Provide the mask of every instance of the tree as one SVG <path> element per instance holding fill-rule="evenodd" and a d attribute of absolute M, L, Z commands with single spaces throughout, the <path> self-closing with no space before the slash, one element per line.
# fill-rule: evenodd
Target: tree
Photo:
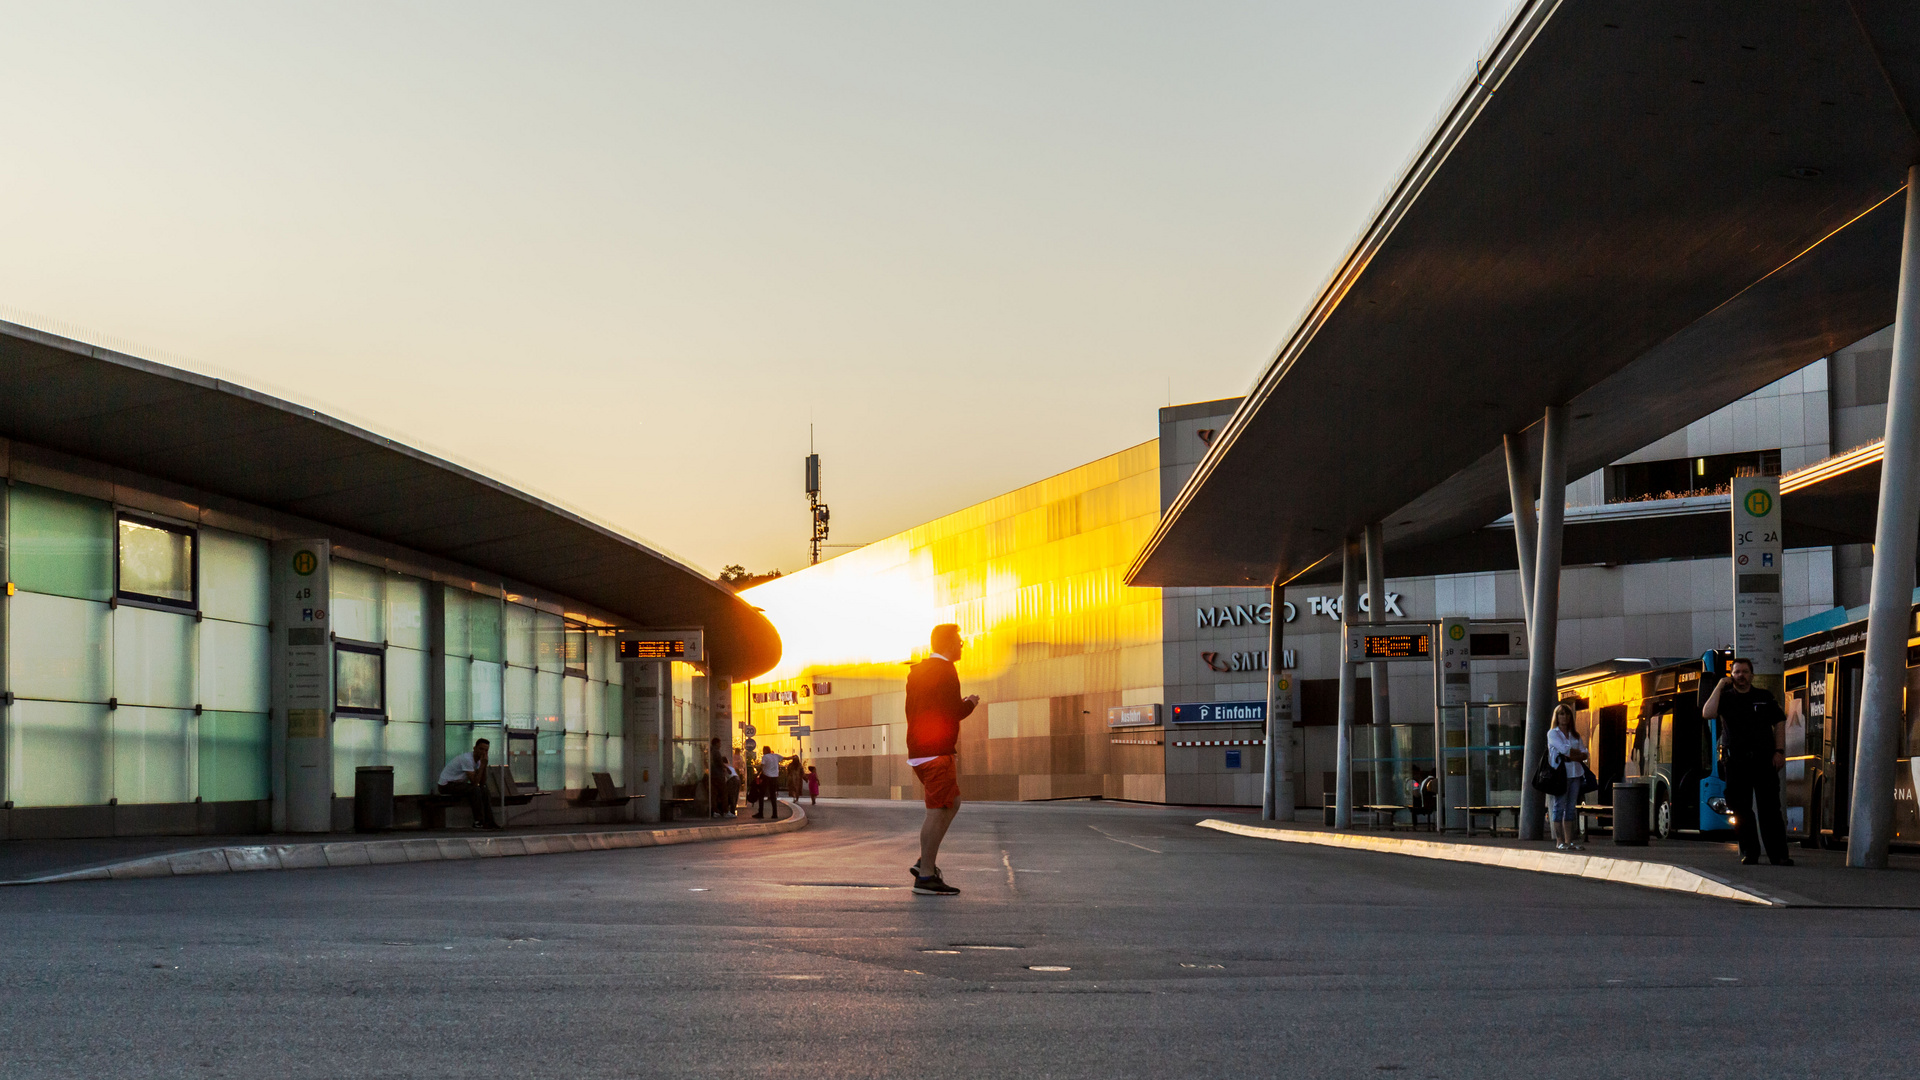
<path fill-rule="evenodd" d="M 763 574 L 755 574 L 748 571 L 741 564 L 730 564 L 723 567 L 718 579 L 723 584 L 738 592 L 780 577 L 782 573 L 779 569 Z"/>

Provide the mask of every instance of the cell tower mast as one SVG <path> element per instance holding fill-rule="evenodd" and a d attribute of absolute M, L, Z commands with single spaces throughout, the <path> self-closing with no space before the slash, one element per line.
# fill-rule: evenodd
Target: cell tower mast
<path fill-rule="evenodd" d="M 820 463 L 819 455 L 813 451 L 813 426 L 809 427 L 809 454 L 805 460 L 805 475 L 806 491 L 812 516 L 812 529 L 810 543 L 810 564 L 818 564 L 821 545 L 828 538 L 830 514 L 828 506 L 821 502 Z"/>

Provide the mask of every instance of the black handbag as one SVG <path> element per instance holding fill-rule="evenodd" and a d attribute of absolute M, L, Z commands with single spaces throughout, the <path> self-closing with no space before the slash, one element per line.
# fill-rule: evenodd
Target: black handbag
<path fill-rule="evenodd" d="M 1550 796 L 1560 796 L 1566 792 L 1569 781 L 1564 766 L 1548 764 L 1547 755 L 1543 755 L 1541 763 L 1534 773 L 1531 782 L 1533 789 Z"/>
<path fill-rule="evenodd" d="M 1580 795 L 1584 795 L 1598 790 L 1601 785 L 1589 759 L 1580 778 Z"/>

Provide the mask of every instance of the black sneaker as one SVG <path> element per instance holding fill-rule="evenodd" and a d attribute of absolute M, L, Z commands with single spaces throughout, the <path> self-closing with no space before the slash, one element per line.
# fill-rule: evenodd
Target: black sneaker
<path fill-rule="evenodd" d="M 1788 856 L 1777 860 L 1771 860 L 1773 866 L 1791 866 L 1795 865 L 1794 860 Z"/>
<path fill-rule="evenodd" d="M 917 879 L 922 876 L 920 864 L 916 861 L 909 869 L 910 875 Z M 932 876 L 937 877 L 941 876 L 940 872 L 936 866 Z"/>
<path fill-rule="evenodd" d="M 944 882 L 937 874 L 933 876 L 916 876 L 915 883 L 912 890 L 915 894 L 924 895 L 949 896 L 960 894 L 960 890 Z"/>

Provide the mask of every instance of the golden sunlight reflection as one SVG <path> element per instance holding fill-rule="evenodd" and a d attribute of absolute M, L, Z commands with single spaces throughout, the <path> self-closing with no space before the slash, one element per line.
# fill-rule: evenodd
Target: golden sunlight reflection
<path fill-rule="evenodd" d="M 809 668 L 904 662 L 926 650 L 930 627 L 948 620 L 946 608 L 938 602 L 932 556 L 925 547 L 911 552 L 903 535 L 851 552 L 800 573 L 779 578 L 741 593 L 746 601 L 763 609 L 782 637 L 781 664 L 760 679 L 776 680 L 796 677 Z"/>

